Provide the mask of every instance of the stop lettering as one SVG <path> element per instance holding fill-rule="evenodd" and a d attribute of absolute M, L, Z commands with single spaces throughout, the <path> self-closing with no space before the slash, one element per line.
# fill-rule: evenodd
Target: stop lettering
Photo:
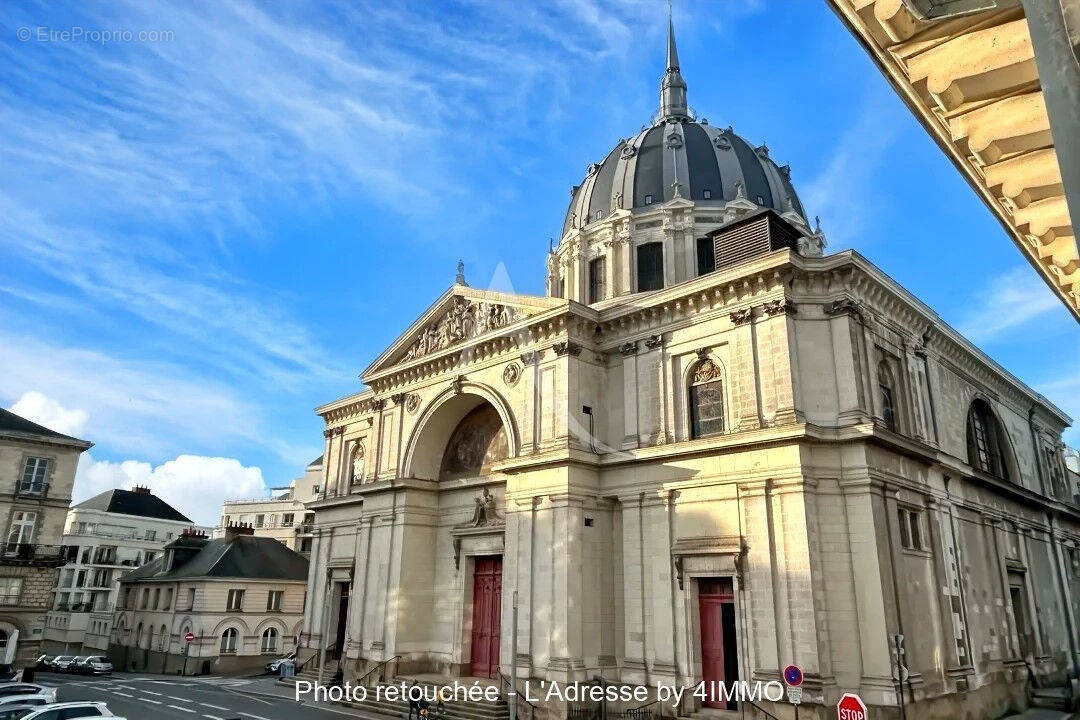
<path fill-rule="evenodd" d="M 845 693 L 840 699 L 837 704 L 837 714 L 838 720 L 867 720 L 867 709 L 865 705 L 858 695 L 851 693 Z"/>

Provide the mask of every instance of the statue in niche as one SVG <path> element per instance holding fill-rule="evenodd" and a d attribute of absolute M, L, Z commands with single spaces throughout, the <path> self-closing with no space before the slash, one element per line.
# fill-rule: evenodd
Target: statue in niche
<path fill-rule="evenodd" d="M 497 525 L 501 525 L 504 521 L 498 511 L 495 497 L 491 494 L 487 488 L 484 488 L 482 496 L 477 497 L 474 499 L 476 506 L 472 518 L 466 525 L 469 527 L 481 527 Z"/>
<path fill-rule="evenodd" d="M 363 445 L 358 443 L 353 451 L 352 464 L 352 483 L 357 484 L 363 482 L 364 475 L 366 467 L 366 453 Z"/>

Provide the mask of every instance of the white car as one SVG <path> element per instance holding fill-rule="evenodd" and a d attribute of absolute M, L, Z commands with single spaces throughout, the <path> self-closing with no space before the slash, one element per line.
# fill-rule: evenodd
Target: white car
<path fill-rule="evenodd" d="M 294 661 L 296 654 L 294 650 L 293 652 L 284 657 L 273 660 L 265 664 L 265 672 L 276 674 L 280 671 L 280 666 L 284 663 Z"/>
<path fill-rule="evenodd" d="M 5 700 L 9 698 L 18 698 L 42 695 L 48 698 L 48 702 L 56 702 L 57 696 L 57 689 L 54 687 L 47 687 L 42 685 L 31 683 L 7 683 L 0 686 L 0 700 Z"/>
<path fill-rule="evenodd" d="M 51 697 L 43 693 L 20 695 L 15 695 L 0 697 L 0 709 L 5 709 L 9 707 L 22 705 L 33 706 L 38 706 L 52 703 L 55 699 L 55 694 Z"/>
<path fill-rule="evenodd" d="M 23 716 L 18 720 L 69 720 L 77 718 L 101 718 L 111 720 L 126 720 L 112 714 L 105 703 L 100 702 L 78 701 L 52 704 L 40 707 Z"/>

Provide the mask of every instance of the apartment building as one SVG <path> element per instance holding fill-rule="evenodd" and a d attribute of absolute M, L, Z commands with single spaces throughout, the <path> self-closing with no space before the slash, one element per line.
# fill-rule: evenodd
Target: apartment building
<path fill-rule="evenodd" d="M 131 490 L 115 489 L 104 492 L 72 507 L 67 516 L 63 539 L 65 564 L 61 567 L 44 630 L 45 652 L 70 653 L 105 651 L 108 646 L 121 574 L 155 560 L 163 547 L 193 525 L 191 520 L 145 487 L 136 486 Z"/>
<path fill-rule="evenodd" d="M 21 666 L 37 657 L 42 645 L 45 615 L 51 606 L 60 566 L 64 563 L 61 548 L 65 521 L 79 458 L 93 443 L 56 432 L 0 408 L 0 516 L 7 530 L 0 554 L 0 661 Z"/>
<path fill-rule="evenodd" d="M 323 474 L 322 456 L 306 466 L 305 474 L 295 479 L 287 486 L 273 488 L 271 497 L 230 500 L 223 505 L 221 525 L 214 530 L 214 537 L 224 537 L 225 528 L 232 524 L 251 525 L 256 536 L 276 539 L 292 550 L 306 554 L 310 552 L 312 541 L 312 525 L 314 514 L 306 510 L 305 504 L 319 495 Z"/>
<path fill-rule="evenodd" d="M 119 669 L 176 674 L 231 674 L 260 670 L 268 657 L 275 657 L 294 650 L 306 599 L 307 558 L 272 539 L 255 535 L 251 526 L 227 526 L 223 537 L 210 540 L 204 532 L 187 531 L 164 548 L 163 554 L 152 562 L 126 574 L 121 580 L 120 603 L 116 612 L 116 627 L 109 653 Z"/>

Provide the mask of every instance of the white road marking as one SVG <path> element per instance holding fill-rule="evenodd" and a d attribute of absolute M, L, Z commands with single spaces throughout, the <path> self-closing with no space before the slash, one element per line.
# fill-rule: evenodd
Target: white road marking
<path fill-rule="evenodd" d="M 196 712 L 192 710 L 181 706 L 173 705 L 168 705 L 168 707 L 185 712 L 193 714 Z"/>
<path fill-rule="evenodd" d="M 207 720 L 222 720 L 224 719 L 217 716 L 206 714 L 202 716 L 209 719 Z"/>
<path fill-rule="evenodd" d="M 253 718 L 256 720 L 269 720 L 271 719 L 249 713 L 243 712 L 238 712 L 238 714 Z"/>
<path fill-rule="evenodd" d="M 232 711 L 228 708 L 219 706 L 208 703 L 199 703 L 202 705 L 219 710 L 228 712 Z"/>
<path fill-rule="evenodd" d="M 164 704 L 160 701 L 154 700 L 147 698 L 139 698 L 142 702 L 146 702 L 159 705 Z"/>
<path fill-rule="evenodd" d="M 187 702 L 191 699 L 185 698 L 173 696 L 167 696 L 167 695 L 164 697 L 182 702 Z"/>
<path fill-rule="evenodd" d="M 115 690 L 111 692 L 114 693 L 112 694 L 123 696 L 129 698 L 134 698 L 134 696 L 130 694 Z"/>
<path fill-rule="evenodd" d="M 165 696 L 161 693 L 147 690 L 142 690 L 143 693 L 152 695 L 157 696 Z"/>

